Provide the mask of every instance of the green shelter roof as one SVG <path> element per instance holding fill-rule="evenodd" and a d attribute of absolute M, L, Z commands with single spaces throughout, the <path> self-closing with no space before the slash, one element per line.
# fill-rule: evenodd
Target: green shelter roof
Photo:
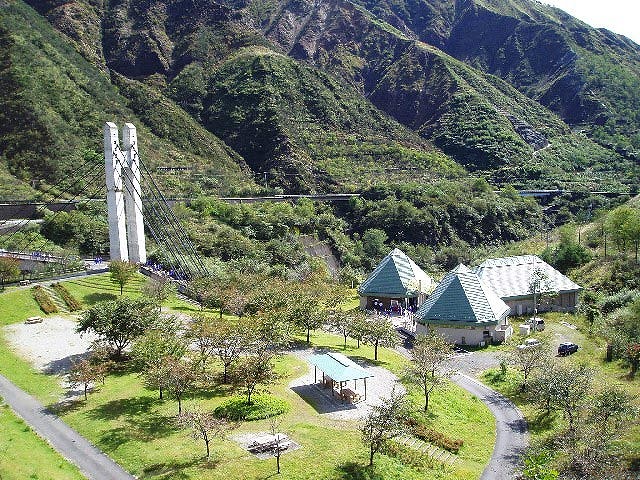
<path fill-rule="evenodd" d="M 319 354 L 313 355 L 309 358 L 309 362 L 315 366 L 335 381 L 342 382 L 373 377 L 375 376 L 342 354 L 335 352 L 325 354 Z"/>
<path fill-rule="evenodd" d="M 421 323 L 462 324 L 494 324 L 508 314 L 510 309 L 491 288 L 484 284 L 477 275 L 464 265 L 460 264 L 446 275 L 436 288 L 433 293 L 422 305 L 416 313 L 416 320 Z"/>
<path fill-rule="evenodd" d="M 431 291 L 433 282 L 431 278 L 403 252 L 396 248 L 387 255 L 360 286 L 358 290 L 359 294 L 363 296 L 404 297 L 415 297 L 422 293 L 427 293 Z"/>

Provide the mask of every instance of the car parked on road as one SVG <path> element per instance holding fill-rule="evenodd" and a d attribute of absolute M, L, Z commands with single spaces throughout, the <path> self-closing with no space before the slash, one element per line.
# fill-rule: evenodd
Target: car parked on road
<path fill-rule="evenodd" d="M 558 350 L 558 354 L 559 356 L 563 356 L 570 355 L 578 351 L 578 345 L 574 343 L 570 342 L 564 342 L 559 345 Z"/>

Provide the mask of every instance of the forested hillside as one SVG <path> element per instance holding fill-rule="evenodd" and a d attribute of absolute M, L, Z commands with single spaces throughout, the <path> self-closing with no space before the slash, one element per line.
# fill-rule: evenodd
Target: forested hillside
<path fill-rule="evenodd" d="M 105 119 L 139 122 L 144 150 L 150 165 L 192 165 L 199 175 L 187 180 L 167 179 L 167 187 L 181 193 L 219 193 L 257 188 L 252 180 L 290 192 L 357 190 L 378 182 L 457 177 L 466 169 L 497 184 L 510 183 L 525 187 L 574 186 L 625 189 L 638 184 L 636 145 L 639 49 L 632 41 L 589 27 L 555 9 L 524 0 L 386 2 L 308 1 L 118 0 L 101 3 L 79 0 L 65 3 L 30 0 L 33 12 L 20 0 L 3 1 L 1 24 L 7 57 L 2 73 L 12 87 L 4 90 L 1 101 L 8 106 L 1 138 L 5 168 L 23 180 L 32 180 L 38 171 L 47 181 L 61 176 L 85 149 L 100 151 L 100 127 Z M 43 128 L 18 128 L 25 118 Z"/>

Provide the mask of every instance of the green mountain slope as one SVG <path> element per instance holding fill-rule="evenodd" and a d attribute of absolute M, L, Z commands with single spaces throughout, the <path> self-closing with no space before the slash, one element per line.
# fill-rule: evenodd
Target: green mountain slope
<path fill-rule="evenodd" d="M 595 138 L 604 143 L 614 142 L 626 147 L 640 148 L 640 139 L 638 135 L 640 98 L 640 47 L 631 40 L 603 29 L 595 29 L 560 10 L 536 1 L 524 0 L 461 0 L 453 1 L 431 0 L 388 1 L 357 0 L 380 18 L 480 70 L 500 76 L 521 91 L 554 111 L 570 124 L 584 124 Z"/>
<path fill-rule="evenodd" d="M 114 0 L 102 4 L 80 0 L 64 3 L 29 0 L 67 39 L 103 79 L 107 70 L 129 107 L 158 135 L 199 157 L 203 148 L 190 149 L 169 126 L 176 124 L 206 138 L 201 147 L 214 141 L 203 130 L 223 139 L 244 158 L 249 168 L 272 186 L 298 191 L 356 188 L 393 176 L 396 181 L 419 172 L 426 179 L 459 172 L 438 149 L 461 165 L 495 180 L 512 182 L 523 187 L 565 186 L 577 178 L 583 186 L 594 182 L 614 188 L 636 188 L 640 172 L 632 150 L 638 130 L 636 104 L 640 89 L 635 68 L 640 62 L 637 45 L 623 38 L 589 27 L 559 11 L 527 0 L 325 0 Z M 242 162 L 221 145 L 217 154 L 242 167 Z M 164 122 L 163 110 L 171 112 L 171 121 Z"/>
<path fill-rule="evenodd" d="M 242 170 L 244 161 L 219 140 L 201 127 L 188 115 L 165 99 L 154 116 L 152 101 L 141 107 L 140 102 L 148 102 L 153 96 L 147 92 L 145 100 L 136 95 L 141 91 L 128 88 L 127 82 L 120 81 L 120 91 L 110 82 L 110 77 L 80 56 L 66 38 L 52 28 L 42 17 L 21 2 L 13 1 L 0 5 L 0 35 L 2 62 L 0 77 L 3 86 L 0 109 L 3 117 L 0 128 L 0 143 L 1 159 L 12 175 L 25 180 L 40 179 L 50 183 L 72 176 L 88 151 L 102 152 L 102 127 L 105 121 L 133 122 L 139 129 L 141 155 L 148 167 L 182 165 L 198 166 L 208 172 L 226 174 L 225 182 L 217 182 L 225 190 L 252 182 Z M 183 194 L 189 192 L 191 186 L 168 180 L 164 186 L 168 194 Z M 142 114 L 137 117 L 132 110 L 138 110 Z M 175 134 L 177 127 L 182 131 L 179 136 Z M 131 92 L 131 100 L 125 97 Z"/>

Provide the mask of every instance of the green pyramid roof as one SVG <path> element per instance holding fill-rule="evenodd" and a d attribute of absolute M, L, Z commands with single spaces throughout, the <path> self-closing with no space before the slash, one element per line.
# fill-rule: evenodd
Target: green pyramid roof
<path fill-rule="evenodd" d="M 492 289 L 484 284 L 475 273 L 465 266 L 461 264 L 446 275 L 436 288 L 433 293 L 422 305 L 416 313 L 416 320 L 420 323 L 453 324 L 457 325 L 464 324 L 495 324 L 511 310 L 497 295 Z"/>
<path fill-rule="evenodd" d="M 359 294 L 363 296 L 404 297 L 415 297 L 419 295 L 419 289 L 424 293 L 428 293 L 432 287 L 432 279 L 403 252 L 396 248 L 387 255 L 360 286 L 358 290 Z"/>

